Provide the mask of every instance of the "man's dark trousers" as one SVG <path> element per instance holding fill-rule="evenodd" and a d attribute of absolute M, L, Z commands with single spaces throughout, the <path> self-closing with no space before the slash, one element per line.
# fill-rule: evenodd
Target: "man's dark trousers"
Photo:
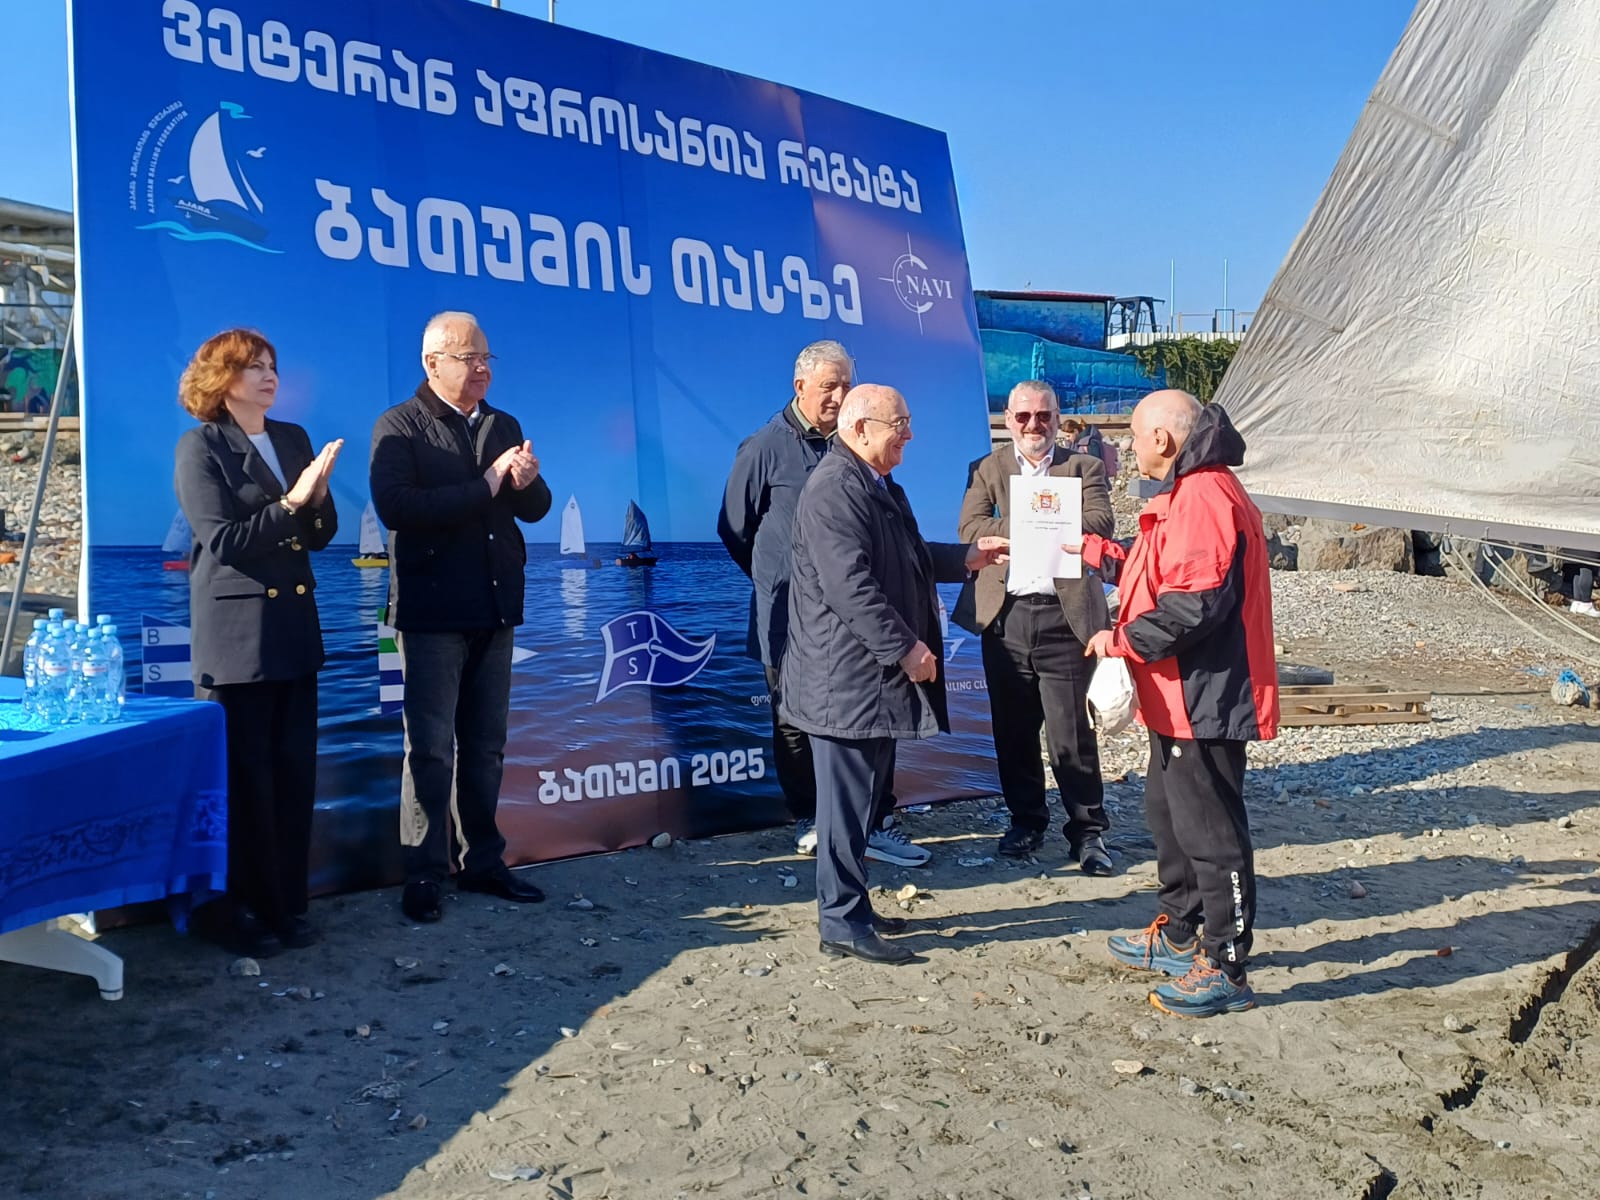
<path fill-rule="evenodd" d="M 1243 794 L 1247 743 L 1240 741 L 1176 739 L 1151 732 L 1151 754 L 1145 790 L 1146 820 L 1156 842 L 1160 911 L 1168 916 L 1175 940 L 1186 941 L 1198 930 L 1208 958 L 1231 975 L 1242 976 L 1252 941 L 1256 899 L 1253 852 Z"/>
<path fill-rule="evenodd" d="M 779 673 L 774 667 L 764 667 L 769 691 L 769 701 L 773 720 L 774 770 L 792 819 L 816 821 L 817 817 L 817 778 L 810 735 L 790 724 L 781 717 L 779 699 Z M 891 758 L 885 789 L 875 811 L 873 829 L 879 828 L 896 806 L 892 790 L 894 765 L 893 744 L 891 740 Z"/>
<path fill-rule="evenodd" d="M 1067 815 L 1067 837 L 1075 845 L 1108 829 L 1097 741 L 1087 714 L 1086 697 L 1094 660 L 1084 658 L 1084 646 L 1072 632 L 1055 594 L 1008 596 L 997 619 L 982 633 L 981 644 L 1001 789 L 1014 826 L 1042 833 L 1049 827 L 1044 770 L 1038 739 L 1043 727 L 1055 777 Z"/>
<path fill-rule="evenodd" d="M 873 914 L 869 898 L 864 856 L 871 820 L 886 800 L 892 776 L 895 743 L 892 738 L 842 739 L 814 736 L 811 740 L 817 780 L 817 862 L 816 873 L 820 936 L 823 941 L 850 941 L 871 933 Z"/>
<path fill-rule="evenodd" d="M 442 881 L 452 862 L 466 874 L 484 873 L 500 865 L 505 847 L 495 817 L 502 776 L 508 712 L 513 628 L 506 626 L 478 631 L 400 632 L 396 638 L 403 663 L 405 748 L 401 800 L 401 835 L 407 878 Z M 456 845 L 449 842 L 448 818 L 455 817 Z"/>

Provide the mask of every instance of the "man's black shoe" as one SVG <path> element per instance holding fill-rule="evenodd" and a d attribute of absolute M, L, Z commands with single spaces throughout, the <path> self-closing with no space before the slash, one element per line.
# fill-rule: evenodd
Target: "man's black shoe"
<path fill-rule="evenodd" d="M 908 927 L 908 919 L 882 915 L 874 913 L 872 922 L 874 931 L 880 935 L 887 934 L 891 935 L 903 933 Z"/>
<path fill-rule="evenodd" d="M 1072 853 L 1084 873 L 1093 876 L 1109 876 L 1114 874 L 1114 866 L 1110 855 L 1101 838 L 1096 835 L 1072 846 Z"/>
<path fill-rule="evenodd" d="M 463 872 L 457 875 L 456 882 L 458 890 L 489 894 L 501 899 L 521 903 L 538 903 L 545 899 L 544 893 L 537 886 L 519 879 L 502 863 L 484 872 L 470 874 Z"/>
<path fill-rule="evenodd" d="M 823 954 L 832 957 L 853 957 L 870 962 L 889 965 L 926 961 L 907 949 L 884 941 L 873 931 L 860 937 L 844 941 L 820 941 L 819 948 Z"/>
<path fill-rule="evenodd" d="M 997 849 L 998 854 L 1006 857 L 1021 858 L 1030 856 L 1042 846 L 1044 839 L 1044 832 L 1012 825 L 1000 839 Z"/>
<path fill-rule="evenodd" d="M 437 922 L 442 916 L 440 905 L 440 885 L 431 879 L 417 879 L 407 883 L 402 894 L 401 905 L 403 912 L 410 920 L 421 923 Z"/>
<path fill-rule="evenodd" d="M 221 932 L 220 943 L 228 950 L 238 955 L 260 959 L 273 956 L 283 951 L 284 944 L 262 918 L 249 908 L 239 908 Z"/>
<path fill-rule="evenodd" d="M 275 930 L 277 936 L 285 947 L 296 949 L 307 948 L 320 940 L 320 933 L 304 914 L 286 918 Z"/>

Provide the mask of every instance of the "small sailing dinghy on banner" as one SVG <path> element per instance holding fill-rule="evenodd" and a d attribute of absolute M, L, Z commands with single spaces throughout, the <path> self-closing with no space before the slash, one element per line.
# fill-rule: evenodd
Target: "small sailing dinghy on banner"
<path fill-rule="evenodd" d="M 563 510 L 561 520 L 560 546 L 561 566 L 565 569 L 596 567 L 601 563 L 588 557 L 581 512 L 575 495 L 571 495 Z"/>
<path fill-rule="evenodd" d="M 364 509 L 361 517 L 358 555 L 351 560 L 357 568 L 383 568 L 389 565 L 385 534 L 376 514 L 374 506 L 370 501 Z"/>
<path fill-rule="evenodd" d="M 622 547 L 625 553 L 615 561 L 618 566 L 630 567 L 653 566 L 658 562 L 653 550 L 647 518 L 637 504 L 630 501 L 625 516 L 625 523 Z"/>
<path fill-rule="evenodd" d="M 193 535 L 191 527 L 180 508 L 175 514 L 168 531 L 161 545 L 161 550 L 164 556 L 163 566 L 164 570 L 186 571 L 190 569 L 190 555 L 192 551 Z"/>

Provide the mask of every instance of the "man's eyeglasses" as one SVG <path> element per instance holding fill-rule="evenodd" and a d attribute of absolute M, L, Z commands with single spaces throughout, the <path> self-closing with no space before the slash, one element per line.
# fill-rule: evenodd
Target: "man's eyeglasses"
<path fill-rule="evenodd" d="M 486 367 L 498 359 L 496 355 L 488 353 L 459 353 L 444 351 L 437 351 L 442 355 L 456 360 L 464 364 L 469 370 L 476 369 L 479 365 Z"/>
<path fill-rule="evenodd" d="M 890 426 L 897 435 L 909 430 L 911 426 L 911 420 L 910 416 L 898 418 L 894 420 L 889 420 L 867 416 L 865 420 Z"/>
<path fill-rule="evenodd" d="M 1051 422 L 1057 418 L 1058 413 L 1048 410 L 1024 411 L 1011 410 L 1009 414 L 1021 427 L 1026 428 L 1033 424 L 1043 427 L 1048 427 Z"/>

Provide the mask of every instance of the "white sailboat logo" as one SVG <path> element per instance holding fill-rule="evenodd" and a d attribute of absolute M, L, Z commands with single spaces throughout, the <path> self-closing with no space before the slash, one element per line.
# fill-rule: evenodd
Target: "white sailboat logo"
<path fill-rule="evenodd" d="M 256 244 L 266 237 L 266 229 L 256 220 L 266 208 L 244 172 L 242 163 L 228 153 L 223 132 L 224 116 L 230 121 L 250 119 L 237 104 L 225 103 L 202 122 L 191 143 L 189 153 L 189 187 L 194 199 L 178 199 L 177 206 L 195 233 L 238 238 Z"/>

